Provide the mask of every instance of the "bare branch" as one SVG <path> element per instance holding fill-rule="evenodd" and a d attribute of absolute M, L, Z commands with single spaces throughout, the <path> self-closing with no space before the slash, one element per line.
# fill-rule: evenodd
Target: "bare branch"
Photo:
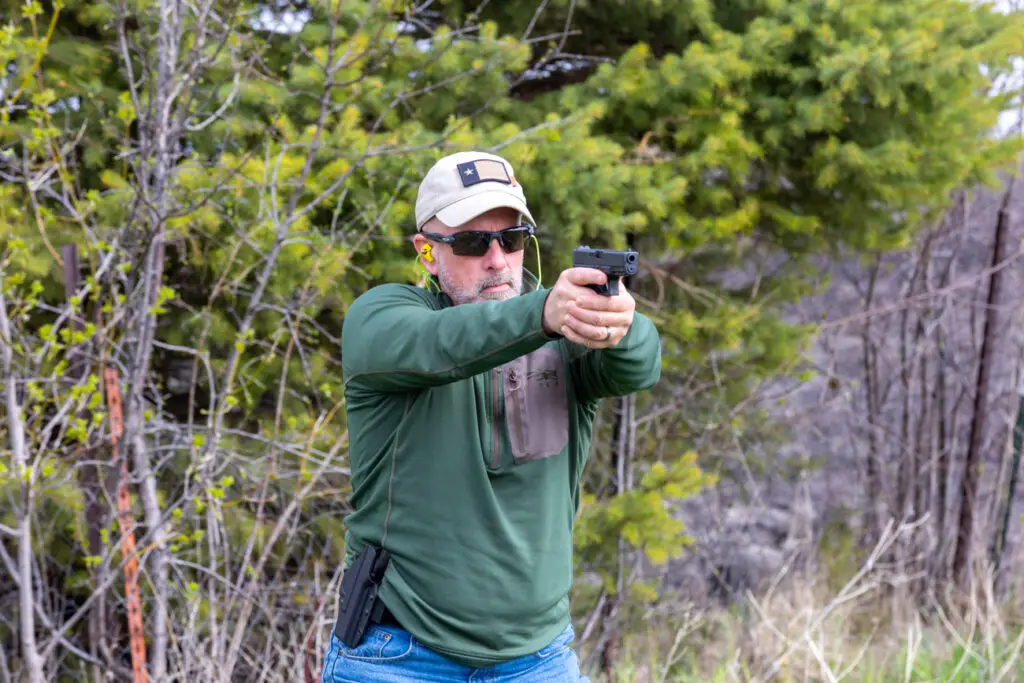
<path fill-rule="evenodd" d="M 33 587 L 31 518 L 33 506 L 35 473 L 30 470 L 26 448 L 22 408 L 18 399 L 17 390 L 18 381 L 13 366 L 13 335 L 7 311 L 6 296 L 0 287 L 0 355 L 3 365 L 4 394 L 10 444 L 13 457 L 14 471 L 18 478 L 22 480 L 20 504 L 15 511 L 18 521 L 18 562 L 20 629 L 22 655 L 25 660 L 30 683 L 44 683 L 43 663 L 36 645 L 34 612 L 35 602 Z"/>

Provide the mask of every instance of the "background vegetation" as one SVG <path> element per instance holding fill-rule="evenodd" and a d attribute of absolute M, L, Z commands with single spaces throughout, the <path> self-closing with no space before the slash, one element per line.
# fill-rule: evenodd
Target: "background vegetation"
<path fill-rule="evenodd" d="M 347 305 L 376 283 L 419 280 L 409 241 L 417 181 L 437 157 L 458 149 L 489 149 L 510 158 L 540 224 L 540 262 L 526 261 L 550 285 L 578 243 L 638 248 L 644 269 L 628 285 L 665 340 L 663 381 L 655 390 L 608 404 L 601 415 L 577 537 L 579 646 L 592 676 L 684 680 L 837 680 L 846 666 L 857 680 L 929 680 L 956 669 L 958 681 L 1020 675 L 1021 623 L 978 596 L 976 566 L 987 567 L 973 475 L 951 489 L 961 512 L 940 522 L 955 543 L 933 547 L 917 572 L 897 550 L 934 499 L 905 516 L 897 504 L 877 510 L 841 555 L 847 588 L 805 581 L 781 593 L 750 595 L 695 628 L 683 596 L 670 596 L 655 571 L 695 544 L 673 503 L 752 474 L 725 453 L 738 442 L 776 453 L 792 437 L 762 398 L 765 382 L 811 382 L 819 371 L 806 358 L 819 327 L 786 311 L 821 287 L 821 259 L 869 257 L 910 249 L 947 217 L 967 189 L 998 185 L 1019 159 L 1022 136 L 992 134 L 1002 113 L 1022 103 L 1013 60 L 1024 54 L 1022 15 L 962 0 L 727 0 L 545 0 L 534 2 L 63 0 L 3 1 L 0 46 L 0 346 L 4 387 L 0 511 L 0 680 L 61 681 L 132 677 L 124 531 L 133 529 L 149 678 L 158 680 L 318 680 L 339 577 L 348 489 L 346 428 L 338 346 Z M 844 660 L 870 620 L 844 611 L 908 577 L 928 578 L 899 596 L 906 639 Z M 923 459 L 901 468 L 898 502 L 916 498 Z M 902 459 L 875 452 L 867 463 L 869 492 Z M 972 441 L 949 447 L 948 458 L 978 472 L 982 447 Z M 936 584 L 958 589 L 939 611 L 917 609 Z M 129 500 L 130 518 L 117 514 L 120 480 Z M 780 476 L 768 457 L 756 476 Z M 109 402 L 121 396 L 121 432 Z"/>

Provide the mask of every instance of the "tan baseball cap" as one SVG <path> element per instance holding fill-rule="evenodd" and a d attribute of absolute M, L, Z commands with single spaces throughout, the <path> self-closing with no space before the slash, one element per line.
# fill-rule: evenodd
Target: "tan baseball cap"
<path fill-rule="evenodd" d="M 491 209 L 506 207 L 516 210 L 528 219 L 531 224 L 536 224 L 527 206 L 523 188 L 516 179 L 511 163 L 502 157 L 484 152 L 468 151 L 455 153 L 439 159 L 429 170 L 419 186 L 415 208 L 417 232 L 434 216 L 449 227 L 456 227 Z"/>

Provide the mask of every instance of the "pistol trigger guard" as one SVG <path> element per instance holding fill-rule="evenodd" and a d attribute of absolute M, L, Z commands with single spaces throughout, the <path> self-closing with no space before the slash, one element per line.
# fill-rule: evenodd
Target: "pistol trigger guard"
<path fill-rule="evenodd" d="M 585 285 L 601 296 L 617 296 L 619 292 L 619 283 L 617 278 L 610 278 L 606 284 L 599 285 L 597 284 L 589 284 Z"/>

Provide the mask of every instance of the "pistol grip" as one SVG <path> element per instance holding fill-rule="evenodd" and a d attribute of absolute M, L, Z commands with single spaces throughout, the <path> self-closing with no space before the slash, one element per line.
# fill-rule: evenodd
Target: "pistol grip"
<path fill-rule="evenodd" d="M 587 286 L 600 295 L 605 296 L 617 296 L 619 293 L 619 278 L 608 275 L 608 282 L 604 285 L 598 285 L 592 284 Z"/>

